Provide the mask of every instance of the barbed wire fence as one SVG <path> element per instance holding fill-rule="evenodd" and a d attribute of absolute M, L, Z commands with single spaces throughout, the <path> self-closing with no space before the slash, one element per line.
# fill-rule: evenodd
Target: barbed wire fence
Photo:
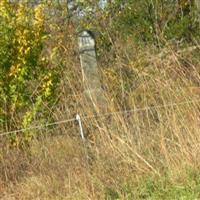
<path fill-rule="evenodd" d="M 84 132 L 84 128 L 82 124 L 82 122 L 90 119 L 97 119 L 99 120 L 103 118 L 110 117 L 117 115 L 124 115 L 133 113 L 137 113 L 143 111 L 153 110 L 158 109 L 166 109 L 175 107 L 184 106 L 191 104 L 195 104 L 200 103 L 200 99 L 196 99 L 194 100 L 190 100 L 179 102 L 174 102 L 167 104 L 151 106 L 141 107 L 143 108 L 137 108 L 126 110 L 122 110 L 111 112 L 97 114 L 89 115 L 82 115 L 78 113 L 77 112 L 76 116 L 70 118 L 57 121 L 40 125 L 35 126 L 31 126 L 27 128 L 18 129 L 5 132 L 3 131 L 0 132 L 0 137 L 5 137 L 14 134 L 18 134 L 22 133 L 26 131 L 35 130 L 41 130 L 58 125 L 64 124 L 75 123 L 76 121 L 76 125 L 79 129 L 79 132 L 82 140 L 85 140 Z"/>
<path fill-rule="evenodd" d="M 77 115 L 66 119 L 60 120 L 50 123 L 43 124 L 41 125 L 31 126 L 27 128 L 23 128 L 15 130 L 7 131 L 0 131 L 0 137 L 3 137 L 8 136 L 14 134 L 18 134 L 22 133 L 26 131 L 35 130 L 42 130 L 47 129 L 54 126 L 58 126 L 62 124 L 68 125 L 66 124 L 72 123 L 79 122 L 75 125 L 79 128 L 81 137 L 83 139 L 85 139 L 84 134 L 84 128 L 81 121 L 85 121 L 89 119 L 97 119 L 104 118 L 117 115 L 124 115 L 144 111 L 162 108 L 167 108 L 180 106 L 189 104 L 194 103 L 199 103 L 200 99 L 196 99 L 198 100 L 190 100 L 177 103 L 176 102 L 162 105 L 151 106 L 147 106 L 142 108 L 137 108 L 126 110 L 122 110 L 111 112 L 88 115 L 81 115 L 80 113 L 76 113 Z M 58 9 L 53 9 L 53 8 L 49 10 L 48 14 L 52 16 L 62 16 L 57 14 L 59 13 L 57 12 L 63 12 Z M 28 2 L 33 6 L 43 1 L 32 0 Z M 65 5 L 67 9 L 67 0 L 60 0 L 59 3 L 65 4 Z M 82 95 L 83 94 L 75 94 L 71 96 L 78 97 Z M 11 2 L 15 2 L 17 3 L 21 1 L 15 0 L 11 0 Z M 94 77 L 98 79 L 98 76 Z M 84 39 L 86 38 L 84 34 Z M 87 125 L 90 126 L 90 124 Z"/>

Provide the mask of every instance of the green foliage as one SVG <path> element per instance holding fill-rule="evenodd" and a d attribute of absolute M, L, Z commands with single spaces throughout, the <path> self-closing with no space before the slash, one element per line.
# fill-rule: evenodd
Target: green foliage
<path fill-rule="evenodd" d="M 111 188 L 106 188 L 106 200 L 118 200 L 120 197 L 118 193 L 118 192 Z"/>
<path fill-rule="evenodd" d="M 144 186 L 140 192 L 140 197 L 144 199 L 156 199 L 154 200 L 161 199 L 166 199 L 179 200 L 189 200 L 198 199 L 200 194 L 199 191 L 200 186 L 200 182 L 199 181 L 195 183 L 194 183 L 192 178 L 191 180 L 189 176 L 188 175 L 186 183 L 182 182 L 183 183 L 177 182 L 172 182 L 169 178 L 165 177 L 160 179 L 154 179 L 148 178 L 145 183 L 144 181 Z"/>
<path fill-rule="evenodd" d="M 174 0 L 166 1 L 161 0 L 155 1 L 144 0 L 140 1 L 136 0 L 127 2 L 121 11 L 116 12 L 114 19 L 114 28 L 126 36 L 131 34 L 135 39 L 135 41 L 140 42 L 144 42 L 163 43 L 168 40 L 174 39 L 179 40 L 183 39 L 186 40 L 191 40 L 191 35 L 198 34 L 198 23 L 196 19 L 195 10 L 195 6 L 193 5 L 190 6 L 189 11 L 185 12 L 186 8 L 181 7 L 181 5 L 173 1 Z"/>
<path fill-rule="evenodd" d="M 49 103 L 49 97 L 53 95 L 54 81 L 54 73 L 45 67 L 46 62 L 41 56 L 46 35 L 44 29 L 44 25 L 43 4 L 39 5 L 32 9 L 25 3 L 19 3 L 16 7 L 8 1 L 5 0 L 0 3 L 0 24 L 0 78 L 1 76 L 0 85 L 1 106 L 0 113 L 0 118 L 3 125 L 2 127 L 8 129 L 27 128 L 31 124 L 37 113 L 42 111 L 44 103 Z M 24 132 L 24 136 L 20 139 L 16 136 L 12 136 L 11 139 L 13 145 L 18 145 L 22 142 L 28 140 L 32 137 L 30 132 Z"/>
<path fill-rule="evenodd" d="M 122 0 L 116 0 L 109 4 L 104 10 L 98 10 L 94 5 L 93 10 L 95 9 L 96 13 L 92 15 L 89 13 L 85 18 L 82 25 L 83 27 L 97 29 L 102 33 L 106 30 L 113 34 L 112 38 L 115 38 L 115 34 L 117 33 L 124 36 L 125 38 L 132 37 L 134 41 L 141 45 L 143 44 L 152 43 L 158 45 L 166 44 L 165 43 L 170 40 L 176 40 L 191 41 L 193 36 L 199 36 L 199 25 L 197 13 L 194 3 L 184 3 L 185 1 L 177 1 L 171 0 L 167 1 L 159 0 L 130 0 L 126 1 Z"/>
<path fill-rule="evenodd" d="M 166 175 L 167 176 L 159 177 L 151 177 L 149 176 L 143 180 L 137 183 L 121 185 L 119 190 L 116 190 L 108 188 L 105 190 L 106 195 L 106 199 L 111 200 L 125 199 L 130 200 L 135 199 L 160 200 L 169 200 L 167 199 L 174 200 L 190 200 L 199 199 L 200 195 L 200 181 L 199 174 L 191 171 L 188 171 L 188 172 L 181 174 L 180 177 L 178 176 L 177 180 Z"/>

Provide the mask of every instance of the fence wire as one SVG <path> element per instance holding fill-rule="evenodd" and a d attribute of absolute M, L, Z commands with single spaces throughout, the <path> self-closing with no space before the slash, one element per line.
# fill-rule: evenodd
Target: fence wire
<path fill-rule="evenodd" d="M 166 108 L 175 107 L 183 105 L 185 105 L 193 103 L 200 103 L 200 99 L 195 99 L 197 100 L 182 101 L 184 102 L 166 104 L 164 105 L 148 106 L 141 108 L 137 108 L 126 110 L 122 110 L 113 112 L 109 112 L 102 114 L 84 115 L 80 115 L 81 120 L 94 119 L 94 118 L 99 119 L 97 118 L 102 118 L 110 116 L 117 115 L 141 112 L 142 111 L 146 111 L 155 109 Z M 21 133 L 27 131 L 36 129 L 40 130 L 45 129 L 48 127 L 50 127 L 56 125 L 65 124 L 77 121 L 78 120 L 74 117 L 71 118 L 62 120 L 51 123 L 43 124 L 45 125 L 31 126 L 30 127 L 4 132 L 0 132 L 0 137 L 7 136 L 13 134 Z"/>

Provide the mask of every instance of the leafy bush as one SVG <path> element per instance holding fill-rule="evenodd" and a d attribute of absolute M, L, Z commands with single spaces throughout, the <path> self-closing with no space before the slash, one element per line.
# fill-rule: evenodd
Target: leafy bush
<path fill-rule="evenodd" d="M 109 4 L 102 14 L 97 13 L 96 16 L 100 16 L 99 22 L 102 27 L 102 20 L 103 18 L 105 28 L 111 32 L 121 34 L 126 38 L 131 37 L 139 44 L 143 44 L 152 43 L 161 45 L 166 43 L 166 41 L 171 40 L 178 40 L 191 41 L 192 36 L 199 36 L 199 23 L 197 19 L 198 18 L 195 5 L 191 3 L 182 3 L 178 1 L 171 0 L 167 1 L 159 0 L 130 0 L 126 1 L 122 0 L 117 0 Z M 92 17 L 89 22 L 93 21 L 93 26 L 96 26 L 96 18 Z"/>
<path fill-rule="evenodd" d="M 49 69 L 45 67 L 45 59 L 41 58 L 40 56 L 43 49 L 43 45 L 46 35 L 44 31 L 44 19 L 43 10 L 44 8 L 42 4 L 37 6 L 32 9 L 25 3 L 19 3 L 16 5 L 10 3 L 6 0 L 0 2 L 0 39 L 0 78 L 1 76 L 0 85 L 1 104 L 0 115 L 0 119 L 3 125 L 3 130 L 7 130 L 21 128 L 27 128 L 36 116 L 37 113 L 42 110 L 43 105 L 46 100 L 48 103 L 48 98 L 52 95 L 53 85 L 53 74 Z M 23 139 L 28 140 L 32 134 L 25 132 L 23 138 Z M 13 142 L 17 145 L 21 142 L 14 136 Z"/>

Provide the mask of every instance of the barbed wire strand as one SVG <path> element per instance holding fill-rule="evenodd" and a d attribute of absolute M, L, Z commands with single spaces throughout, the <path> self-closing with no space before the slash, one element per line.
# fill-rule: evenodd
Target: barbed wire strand
<path fill-rule="evenodd" d="M 149 110 L 153 109 L 164 108 L 173 107 L 187 104 L 196 103 L 200 103 L 200 99 L 198 99 L 196 100 L 185 101 L 178 103 L 173 103 L 162 105 L 153 106 L 149 106 L 141 108 L 137 108 L 128 110 L 124 110 L 113 112 L 108 112 L 103 114 L 99 114 L 87 116 L 82 116 L 81 119 L 83 120 L 96 118 L 100 118 L 109 116 L 119 114 L 125 114 L 132 113 Z M 68 119 L 59 121 L 58 121 L 51 123 L 43 125 L 34 126 L 27 128 L 10 131 L 6 132 L 3 132 L 0 136 L 1 137 L 8 135 L 14 134 L 30 130 L 39 129 L 43 129 L 54 125 L 58 125 L 75 121 L 77 121 L 76 117 Z"/>
<path fill-rule="evenodd" d="M 1 134 L 0 133 L 0 137 L 8 135 L 17 133 L 26 131 L 31 130 L 38 129 L 42 129 L 46 128 L 50 126 L 62 124 L 74 121 L 76 121 L 76 119 L 74 118 L 70 118 L 72 119 L 61 120 L 63 121 L 58 121 L 51 123 L 43 125 L 37 126 L 32 126 L 28 128 L 20 129 L 11 131 L 5 132 Z"/>
<path fill-rule="evenodd" d="M 85 117 L 83 116 L 82 118 L 83 120 L 86 119 L 99 118 L 109 116 L 111 115 L 122 114 L 124 113 L 125 114 L 136 112 L 144 111 L 147 110 L 163 108 L 173 107 L 187 104 L 196 103 L 200 103 L 200 99 L 197 100 L 185 101 L 178 103 L 172 103 L 163 105 L 151 106 L 147 106 L 142 108 L 138 108 L 126 110 L 107 113 L 97 115 L 85 116 Z"/>

